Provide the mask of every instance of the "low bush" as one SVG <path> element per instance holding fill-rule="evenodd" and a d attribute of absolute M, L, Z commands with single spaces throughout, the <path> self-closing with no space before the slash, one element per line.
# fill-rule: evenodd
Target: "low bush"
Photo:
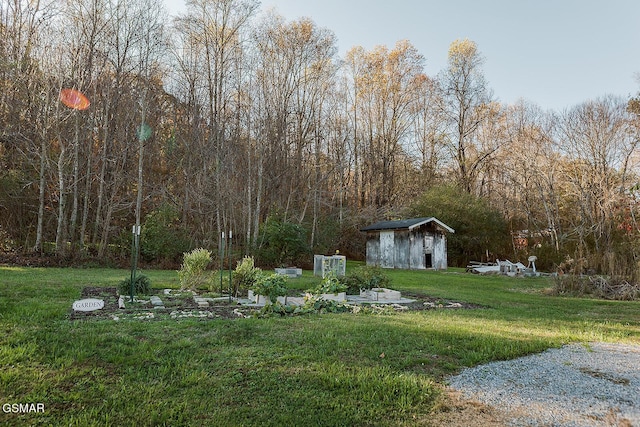
<path fill-rule="evenodd" d="M 287 295 L 286 279 L 285 277 L 274 273 L 275 274 L 264 275 L 260 275 L 252 287 L 252 289 L 256 294 L 268 297 L 272 303 L 276 303 L 278 297 Z"/>
<path fill-rule="evenodd" d="M 391 280 L 380 267 L 366 266 L 361 266 L 349 272 L 346 276 L 339 279 L 343 284 L 347 286 L 347 292 L 350 294 L 358 294 L 362 290 L 368 290 L 374 288 L 390 287 Z"/>
<path fill-rule="evenodd" d="M 178 273 L 181 289 L 189 289 L 193 290 L 200 286 L 208 283 L 210 279 L 210 275 L 206 273 L 206 269 L 211 261 L 211 251 L 202 248 L 198 248 L 184 254 L 183 262 Z"/>
<path fill-rule="evenodd" d="M 330 273 L 314 288 L 307 291 L 308 292 L 315 295 L 324 294 L 336 294 L 347 291 L 348 286 L 340 281 L 334 273 Z"/>
<path fill-rule="evenodd" d="M 284 305 L 277 301 L 275 303 L 265 305 L 256 316 L 260 318 L 270 317 L 274 315 L 285 316 L 298 316 L 311 314 L 340 313 L 353 312 L 356 306 L 351 305 L 332 300 L 326 300 L 316 296 L 312 296 L 311 298 L 307 298 L 303 306 Z"/>
<path fill-rule="evenodd" d="M 135 277 L 134 284 L 134 295 L 148 295 L 151 290 L 151 280 L 146 275 L 140 274 Z M 118 287 L 120 295 L 129 295 L 131 292 L 131 278 L 129 277 L 119 283 Z"/>
<path fill-rule="evenodd" d="M 254 258 L 246 256 L 240 261 L 238 261 L 237 266 L 232 275 L 233 295 L 237 297 L 240 293 L 244 293 L 249 289 L 253 287 L 262 274 L 262 269 L 255 267 Z"/>
<path fill-rule="evenodd" d="M 317 313 L 321 314 L 326 313 L 337 313 L 350 312 L 353 310 L 353 306 L 344 303 L 339 301 L 330 300 L 326 300 L 322 298 L 317 297 L 307 298 L 303 307 L 305 313 Z"/>

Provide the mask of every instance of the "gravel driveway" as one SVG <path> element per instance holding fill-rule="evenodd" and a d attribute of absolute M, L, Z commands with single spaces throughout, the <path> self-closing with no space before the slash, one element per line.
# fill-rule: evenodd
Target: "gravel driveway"
<path fill-rule="evenodd" d="M 555 426 L 570 427 L 607 426 L 640 426 L 640 345 L 633 345 L 601 343 L 567 345 L 559 349 L 551 349 L 541 353 L 507 361 L 494 362 L 463 370 L 459 375 L 450 378 L 450 388 L 459 392 L 464 398 L 473 399 L 497 409 L 504 415 L 510 426 Z"/>

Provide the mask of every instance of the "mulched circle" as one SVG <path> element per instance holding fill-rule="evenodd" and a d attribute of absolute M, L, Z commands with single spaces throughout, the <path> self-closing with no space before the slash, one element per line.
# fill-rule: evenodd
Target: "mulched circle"
<path fill-rule="evenodd" d="M 236 319 L 240 317 L 249 315 L 256 310 L 255 307 L 242 306 L 235 303 L 221 302 L 200 309 L 192 297 L 185 295 L 166 295 L 160 290 L 154 290 L 155 294 L 160 296 L 166 308 L 153 308 L 151 303 L 139 303 L 133 308 L 129 301 L 129 296 L 124 296 L 125 308 L 121 309 L 118 305 L 119 296 L 118 289 L 114 287 L 96 287 L 86 286 L 82 291 L 80 299 L 94 298 L 104 300 L 104 308 L 98 310 L 85 312 L 70 310 L 69 320 L 111 320 L 128 317 L 137 318 L 149 320 L 171 319 L 171 313 L 185 314 L 194 313 L 194 316 L 182 316 L 178 318 L 194 317 L 205 319 Z M 413 293 L 403 293 L 403 297 L 416 300 L 415 302 L 403 305 L 410 311 L 416 311 L 440 309 L 475 309 L 482 308 L 482 306 L 463 302 L 452 301 Z M 153 317 L 144 315 L 149 313 L 154 313 Z M 141 298 L 147 300 L 148 296 Z"/>

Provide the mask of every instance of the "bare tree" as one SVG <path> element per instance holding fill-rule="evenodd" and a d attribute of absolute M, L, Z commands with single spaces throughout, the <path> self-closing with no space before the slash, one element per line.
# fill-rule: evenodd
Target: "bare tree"
<path fill-rule="evenodd" d="M 479 146 L 477 138 L 480 126 L 487 119 L 491 109 L 487 107 L 491 100 L 491 95 L 481 68 L 484 60 L 479 51 L 475 42 L 465 39 L 454 41 L 450 46 L 448 54 L 448 66 L 439 76 L 442 94 L 445 101 L 444 110 L 449 119 L 448 142 L 450 154 L 456 166 L 458 182 L 461 188 L 470 193 L 474 191 L 477 176 L 482 166 L 494 152 L 493 148 L 486 150 Z"/>
<path fill-rule="evenodd" d="M 50 128 L 50 120 L 51 93 L 42 62 L 47 39 L 42 34 L 48 27 L 50 18 L 55 14 L 54 4 L 49 1 L 31 1 L 13 0 L 0 3 L 0 120 L 3 124 L 0 133 L 0 145 L 7 143 L 7 153 L 17 154 L 38 172 L 37 178 L 32 179 L 29 172 L 30 168 L 23 168 L 20 172 L 26 181 L 22 184 L 25 190 L 29 188 L 38 188 L 38 202 L 34 250 L 42 251 L 45 197 L 48 151 L 48 132 Z M 8 213 L 10 217 L 28 219 L 33 210 L 26 199 L 22 208 L 12 207 Z M 15 164 L 17 158 L 8 160 Z M 22 212 L 23 208 L 27 208 L 28 212 Z"/>
<path fill-rule="evenodd" d="M 382 45 L 369 52 L 357 49 L 351 51 L 349 55 L 351 69 L 359 73 L 354 78 L 358 116 L 356 127 L 360 130 L 355 137 L 358 147 L 363 188 L 360 195 L 362 205 L 374 205 L 379 207 L 399 202 L 397 198 L 402 192 L 403 186 L 398 179 L 402 171 L 398 165 L 407 164 L 403 161 L 408 149 L 406 142 L 424 86 L 423 57 L 408 41 L 401 41 L 390 51 Z"/>
<path fill-rule="evenodd" d="M 610 96 L 581 104 L 565 112 L 559 120 L 558 150 L 563 156 L 563 203 L 570 213 L 566 217 L 577 245 L 576 255 L 587 260 L 595 269 L 612 273 L 615 267 L 614 238 L 617 225 L 616 215 L 630 183 L 628 171 L 629 160 L 636 148 L 637 142 L 629 130 L 629 120 L 626 101 Z"/>
<path fill-rule="evenodd" d="M 447 119 L 444 113 L 443 100 L 437 86 L 437 81 L 426 76 L 420 78 L 419 98 L 416 103 L 411 130 L 412 136 L 410 140 L 412 144 L 409 150 L 412 160 L 419 173 L 419 180 L 414 184 L 421 188 L 430 186 L 442 176 L 442 168 L 446 159 L 446 133 Z"/>
<path fill-rule="evenodd" d="M 303 222 L 310 204 L 313 212 L 312 224 L 316 221 L 325 174 L 322 169 L 324 146 L 323 122 L 327 117 L 324 108 L 336 69 L 333 59 L 336 51 L 334 34 L 329 31 L 319 28 L 308 18 L 288 23 L 280 16 L 270 14 L 259 27 L 255 35 L 257 59 L 254 124 L 260 130 L 256 133 L 260 139 L 256 154 L 258 175 L 257 179 L 265 188 L 257 187 L 257 206 L 263 206 L 262 194 L 270 195 L 268 203 L 278 205 L 285 219 L 297 216 L 298 222 Z M 256 220 L 254 233 L 256 237 L 258 223 Z M 265 163 L 270 165 L 268 169 L 263 168 Z"/>
<path fill-rule="evenodd" d="M 152 89 L 154 77 L 160 73 L 160 62 L 166 46 L 163 20 L 164 10 L 157 2 L 150 0 L 142 0 L 137 4 L 139 9 L 134 11 L 134 15 L 141 19 L 139 30 L 141 34 L 140 44 L 137 48 L 138 67 L 139 97 L 140 120 L 137 128 L 138 158 L 135 213 L 135 226 L 139 228 L 141 224 L 144 178 L 144 151 L 146 142 L 151 136 L 152 128 L 148 125 L 149 103 L 149 93 Z"/>
<path fill-rule="evenodd" d="M 184 208 L 191 209 L 202 214 L 208 210 L 214 213 L 210 221 L 200 223 L 204 235 L 212 235 L 210 228 L 215 229 L 215 234 L 219 236 L 222 230 L 228 229 L 230 221 L 230 200 L 233 190 L 231 181 L 235 178 L 232 167 L 234 151 L 231 135 L 237 134 L 232 126 L 236 121 L 238 103 L 237 80 L 242 73 L 245 30 L 258 5 L 255 0 L 192 0 L 187 3 L 187 13 L 177 19 L 174 26 L 178 37 L 174 50 L 178 66 L 177 77 L 183 86 L 183 93 L 189 110 L 190 134 L 184 141 L 193 147 L 184 160 L 194 167 L 185 172 L 185 179 L 194 190 L 185 188 Z"/>
<path fill-rule="evenodd" d="M 557 253 L 560 249 L 558 235 L 562 233 L 558 201 L 560 196 L 558 191 L 559 163 L 554 149 L 553 128 L 555 123 L 552 115 L 544 112 L 537 106 L 521 101 L 516 104 L 505 108 L 502 117 L 508 142 L 507 149 L 496 152 L 491 168 L 485 171 L 484 177 L 493 181 L 486 195 L 498 209 L 502 211 L 510 226 L 512 233 L 528 233 L 526 237 L 532 237 L 531 242 L 545 243 L 554 248 Z"/>

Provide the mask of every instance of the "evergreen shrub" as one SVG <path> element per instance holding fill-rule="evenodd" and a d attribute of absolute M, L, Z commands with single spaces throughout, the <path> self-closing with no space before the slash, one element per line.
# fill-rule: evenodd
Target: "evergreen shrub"
<path fill-rule="evenodd" d="M 200 286 L 208 283 L 210 279 L 210 275 L 205 272 L 211 260 L 211 251 L 202 248 L 198 248 L 186 253 L 184 253 L 183 262 L 178 273 L 181 289 L 189 289 L 193 290 Z"/>

